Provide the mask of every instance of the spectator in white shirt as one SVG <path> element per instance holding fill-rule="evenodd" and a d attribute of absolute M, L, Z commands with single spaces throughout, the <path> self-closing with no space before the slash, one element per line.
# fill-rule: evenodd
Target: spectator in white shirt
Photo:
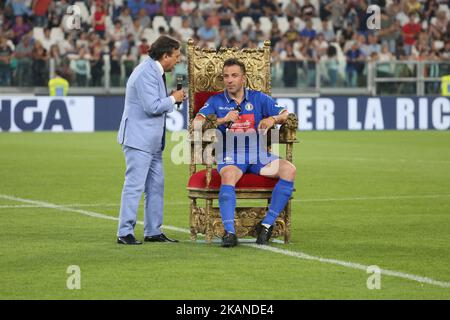
<path fill-rule="evenodd" d="M 55 41 L 51 39 L 51 35 L 50 37 L 51 32 L 50 28 L 45 28 L 44 31 L 44 38 L 40 39 L 40 41 L 43 47 L 44 47 L 47 52 L 50 52 L 50 49 L 53 44 L 55 44 Z"/>
<path fill-rule="evenodd" d="M 121 22 L 126 34 L 132 32 L 133 24 L 133 20 L 130 14 L 131 11 L 130 8 L 126 7 L 124 7 L 121 12 L 120 16 L 118 18 Z"/>
<path fill-rule="evenodd" d="M 190 21 L 186 18 L 187 19 L 183 19 L 182 23 L 182 27 L 178 30 L 178 32 L 181 38 L 182 42 L 186 42 L 189 38 L 192 38 L 194 34 L 194 30 L 190 27 L 189 22 Z"/>
<path fill-rule="evenodd" d="M 322 20 L 322 31 L 321 31 L 326 41 L 331 42 L 335 41 L 336 36 L 334 31 L 333 28 L 331 28 L 328 20 L 327 19 L 323 19 L 325 20 Z"/>

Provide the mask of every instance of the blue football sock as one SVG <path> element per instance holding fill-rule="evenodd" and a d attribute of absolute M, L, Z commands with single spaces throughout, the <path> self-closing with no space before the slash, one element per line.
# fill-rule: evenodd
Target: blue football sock
<path fill-rule="evenodd" d="M 225 231 L 231 233 L 235 233 L 234 220 L 234 216 L 236 204 L 236 198 L 235 187 L 230 185 L 222 185 L 220 189 L 219 196 L 219 204 L 222 221 L 224 225 Z"/>
<path fill-rule="evenodd" d="M 264 224 L 273 225 L 276 219 L 281 212 L 285 207 L 288 201 L 292 194 L 293 190 L 294 182 L 280 179 L 275 186 L 272 193 L 271 203 L 268 211 L 265 217 L 262 222 Z"/>

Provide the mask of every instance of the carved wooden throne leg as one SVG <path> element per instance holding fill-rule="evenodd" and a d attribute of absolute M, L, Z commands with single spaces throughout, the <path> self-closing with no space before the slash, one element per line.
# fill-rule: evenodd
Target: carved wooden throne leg
<path fill-rule="evenodd" d="M 190 237 L 191 241 L 196 241 L 197 239 L 197 232 L 196 228 L 195 223 L 194 211 L 197 206 L 197 202 L 195 198 L 191 198 L 190 209 Z"/>
<path fill-rule="evenodd" d="M 289 200 L 285 208 L 285 226 L 284 243 L 287 244 L 290 242 L 291 232 L 291 200 Z"/>
<path fill-rule="evenodd" d="M 205 223 L 206 223 L 205 239 L 207 243 L 211 243 L 212 241 L 213 236 L 212 217 L 212 210 L 213 200 L 209 199 L 207 200 L 206 201 L 206 219 Z"/>

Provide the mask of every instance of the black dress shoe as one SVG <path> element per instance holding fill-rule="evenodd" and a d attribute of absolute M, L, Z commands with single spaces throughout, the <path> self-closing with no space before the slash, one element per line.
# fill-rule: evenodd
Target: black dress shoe
<path fill-rule="evenodd" d="M 222 238 L 222 242 L 221 246 L 224 247 L 233 247 L 238 245 L 238 240 L 236 235 L 232 233 L 228 233 L 228 231 Z"/>
<path fill-rule="evenodd" d="M 262 245 L 264 245 L 268 243 L 272 234 L 273 228 L 273 226 L 270 226 L 270 228 L 268 228 L 260 223 L 256 226 L 257 238 L 256 243 Z"/>
<path fill-rule="evenodd" d="M 177 240 L 168 238 L 164 233 L 160 233 L 162 234 L 151 236 L 146 236 L 144 239 L 145 242 L 180 242 Z"/>
<path fill-rule="evenodd" d="M 128 234 L 128 235 L 123 237 L 119 237 L 118 236 L 117 243 L 121 244 L 130 245 L 139 245 L 143 243 L 139 241 L 135 239 L 135 238 L 132 234 Z"/>

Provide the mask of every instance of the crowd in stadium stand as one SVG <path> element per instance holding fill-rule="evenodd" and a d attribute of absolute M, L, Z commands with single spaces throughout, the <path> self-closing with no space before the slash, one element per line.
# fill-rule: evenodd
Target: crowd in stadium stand
<path fill-rule="evenodd" d="M 315 73 L 319 65 L 323 67 L 327 85 L 336 86 L 339 79 L 338 65 L 343 61 L 345 69 L 344 85 L 353 87 L 358 85 L 358 79 L 363 73 L 367 61 L 422 60 L 441 62 L 450 60 L 450 45 L 449 0 L 380 0 L 376 1 L 356 0 L 220 0 L 90 0 L 78 1 L 58 0 L 0 0 L 0 86 L 47 86 L 50 61 L 74 86 L 102 86 L 104 82 L 105 57 L 109 58 L 111 86 L 123 86 L 136 64 L 147 56 L 149 45 L 161 34 L 167 34 L 177 38 L 184 43 L 191 37 L 200 47 L 259 47 L 267 38 L 271 41 L 273 66 L 279 66 L 283 87 L 295 87 L 298 83 L 298 69 L 305 70 L 307 84 L 314 85 Z M 381 9 L 381 30 L 369 30 L 366 22 L 372 14 L 367 12 L 367 6 L 376 3 Z M 440 71 L 430 67 L 430 75 L 438 76 Z M 392 70 L 380 68 L 379 73 L 391 74 Z"/>

